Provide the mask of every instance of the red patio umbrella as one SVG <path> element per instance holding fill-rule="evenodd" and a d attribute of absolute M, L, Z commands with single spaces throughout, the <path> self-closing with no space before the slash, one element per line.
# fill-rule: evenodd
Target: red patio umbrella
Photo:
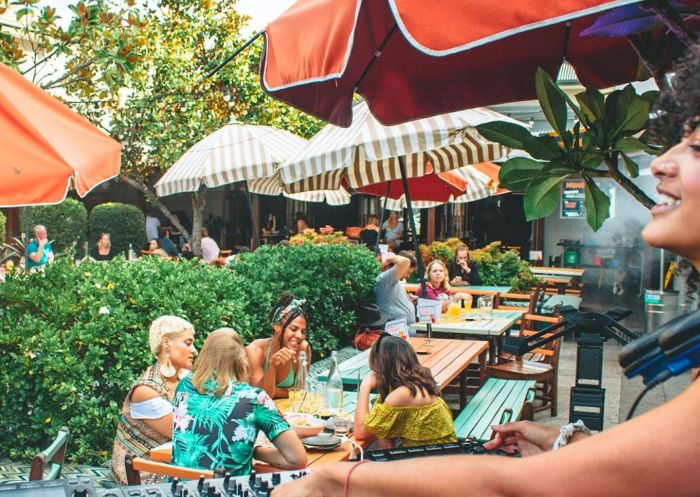
<path fill-rule="evenodd" d="M 9 207 L 28 205 L 60 203 L 65 197 L 69 188 L 73 186 L 80 197 L 84 196 L 97 185 L 118 175 L 120 168 L 121 145 L 43 90 L 33 84 L 11 69 L 0 63 L 0 206 Z"/>
<path fill-rule="evenodd" d="M 540 66 L 554 77 L 564 60 L 571 63 L 583 85 L 601 88 L 636 80 L 639 58 L 626 38 L 579 36 L 603 11 L 641 1 L 634 0 L 514 0 L 505 3 L 488 0 L 299 0 L 265 29 L 265 51 L 261 69 L 261 84 L 270 95 L 334 124 L 347 127 L 352 121 L 352 100 L 354 92 L 362 95 L 378 120 L 387 125 L 462 109 L 535 98 L 534 73 Z"/>
<path fill-rule="evenodd" d="M 411 198 L 416 201 L 424 201 L 447 202 L 450 198 L 462 195 L 467 187 L 466 179 L 450 171 L 437 174 L 433 171 L 432 165 L 428 164 L 426 176 L 406 178 Z M 398 199 L 405 195 L 404 185 L 401 181 L 395 180 L 393 181 L 383 182 L 357 188 L 356 192 L 380 196 L 385 196 L 392 199 Z"/>

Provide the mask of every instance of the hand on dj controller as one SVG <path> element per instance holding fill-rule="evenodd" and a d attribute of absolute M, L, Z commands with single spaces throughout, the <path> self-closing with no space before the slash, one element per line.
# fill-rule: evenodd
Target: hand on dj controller
<path fill-rule="evenodd" d="M 519 450 L 522 456 L 526 456 L 535 455 L 550 450 L 559 433 L 559 429 L 552 427 L 529 421 L 521 421 L 507 424 L 491 426 L 496 435 L 494 439 L 483 445 L 488 450 L 500 449 L 508 451 L 512 451 Z"/>

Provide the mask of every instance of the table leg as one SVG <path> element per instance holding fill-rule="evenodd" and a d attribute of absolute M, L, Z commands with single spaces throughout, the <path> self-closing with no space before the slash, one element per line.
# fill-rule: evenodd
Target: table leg
<path fill-rule="evenodd" d="M 465 368 L 460 374 L 460 411 L 462 411 L 466 405 L 467 391 L 467 371 Z"/>
<path fill-rule="evenodd" d="M 489 360 L 489 365 L 495 365 L 497 356 L 500 352 L 497 341 L 497 337 L 490 336 L 488 339 L 489 348 L 488 346 Z"/>
<path fill-rule="evenodd" d="M 479 355 L 480 372 L 479 375 L 480 386 L 484 384 L 486 377 L 486 363 L 485 352 Z"/>

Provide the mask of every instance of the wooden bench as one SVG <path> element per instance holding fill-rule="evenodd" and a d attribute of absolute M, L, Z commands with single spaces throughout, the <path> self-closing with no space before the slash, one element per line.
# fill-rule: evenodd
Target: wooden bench
<path fill-rule="evenodd" d="M 454 422 L 457 439 L 465 439 L 471 437 L 481 442 L 489 441 L 492 437 L 491 425 L 524 419 L 532 419 L 533 414 L 532 405 L 534 394 L 535 381 L 527 380 L 514 380 L 494 378 L 489 378 L 459 414 Z"/>

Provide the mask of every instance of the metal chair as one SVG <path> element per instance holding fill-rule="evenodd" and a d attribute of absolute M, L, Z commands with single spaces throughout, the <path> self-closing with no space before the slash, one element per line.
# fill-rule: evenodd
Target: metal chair
<path fill-rule="evenodd" d="M 59 431 L 53 443 L 45 450 L 36 455 L 32 460 L 29 480 L 51 480 L 60 478 L 69 436 L 69 429 L 63 426 Z M 43 475 L 46 471 L 46 476 Z"/>

